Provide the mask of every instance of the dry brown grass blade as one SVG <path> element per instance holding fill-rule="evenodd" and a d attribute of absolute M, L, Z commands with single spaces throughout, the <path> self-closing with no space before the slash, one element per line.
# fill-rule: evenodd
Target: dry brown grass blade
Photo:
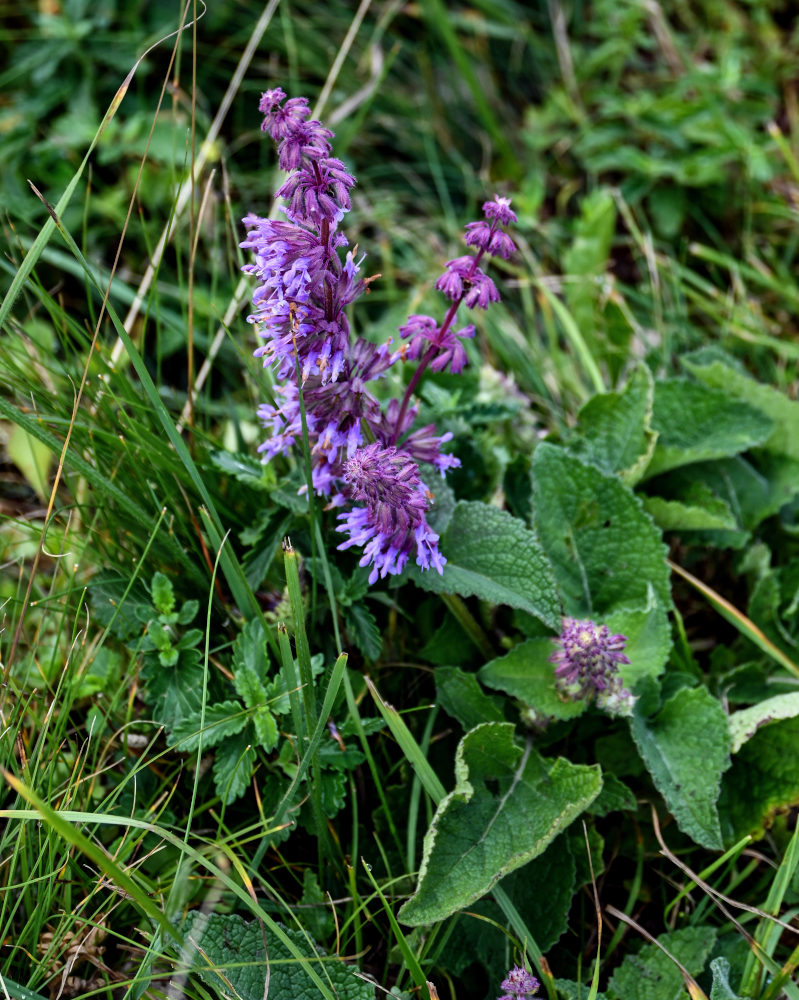
<path fill-rule="evenodd" d="M 607 913 L 615 917 L 630 926 L 649 942 L 659 948 L 679 969 L 683 977 L 686 988 L 692 1000 L 708 1000 L 707 996 L 693 977 L 688 971 L 662 944 L 631 917 L 609 904 L 605 909 Z"/>

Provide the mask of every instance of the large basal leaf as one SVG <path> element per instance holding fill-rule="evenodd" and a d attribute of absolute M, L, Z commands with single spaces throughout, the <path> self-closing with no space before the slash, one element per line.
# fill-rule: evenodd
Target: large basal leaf
<path fill-rule="evenodd" d="M 541 854 L 558 833 L 568 826 L 600 793 L 602 782 L 599 766 L 575 765 L 561 758 L 552 761 L 540 757 L 529 742 L 523 749 L 514 742 L 515 727 L 508 723 L 485 723 L 468 732 L 459 743 L 455 761 L 456 787 L 440 803 L 426 836 L 416 892 L 399 911 L 401 921 L 416 926 L 439 921 L 478 900 L 502 877 Z"/>
<path fill-rule="evenodd" d="M 501 887 L 515 907 L 539 949 L 545 953 L 554 945 L 565 931 L 575 888 L 575 863 L 566 837 L 557 837 L 541 855 L 502 879 Z M 472 904 L 457 920 L 439 963 L 456 977 L 475 962 L 479 962 L 493 982 L 500 983 L 507 972 L 505 919 L 499 905 L 491 899 L 483 899 Z"/>
<path fill-rule="evenodd" d="M 680 829 L 700 845 L 713 849 L 721 849 L 722 843 L 716 804 L 719 794 L 722 773 L 730 766 L 727 720 L 721 704 L 702 687 L 681 689 L 670 698 L 654 718 L 646 719 L 637 706 L 631 721 L 632 735 L 657 789 L 664 798 Z"/>
<path fill-rule="evenodd" d="M 223 996 L 233 995 L 240 1000 L 264 1000 L 265 996 L 295 1000 L 318 1000 L 319 990 L 305 971 L 304 963 L 297 960 L 279 938 L 254 920 L 249 923 L 235 914 L 224 914 L 191 912 L 183 926 L 186 943 L 184 950 L 193 973 Z M 319 977 L 329 984 L 332 994 L 342 1000 L 374 1000 L 374 987 L 356 975 L 357 970 L 336 959 L 325 958 L 323 963 L 317 955 L 309 955 L 309 960 Z M 302 953 L 307 955 L 310 948 L 308 937 L 290 928 L 281 928 Z"/>
<path fill-rule="evenodd" d="M 255 752 L 247 739 L 247 730 L 245 732 L 229 738 L 216 748 L 213 769 L 214 784 L 217 793 L 224 804 L 230 804 L 242 795 L 248 788 L 256 758 Z"/>
<path fill-rule="evenodd" d="M 607 473 L 617 473 L 625 484 L 632 486 L 642 477 L 653 451 L 658 436 L 651 428 L 653 396 L 653 380 L 648 368 L 643 364 L 632 373 L 623 391 L 595 395 L 581 409 L 578 418 L 578 434 L 575 440 L 569 442 L 569 451 Z"/>
<path fill-rule="evenodd" d="M 579 617 L 600 615 L 615 608 L 647 604 L 650 585 L 659 603 L 667 609 L 671 606 L 669 572 L 666 562 L 666 551 L 660 533 L 631 491 L 614 476 L 609 476 L 548 443 L 542 443 L 535 451 L 533 463 L 535 517 L 541 543 L 553 565 L 567 614 Z"/>
<path fill-rule="evenodd" d="M 681 971 L 668 955 L 654 944 L 650 943 L 643 946 L 637 954 L 627 956 L 608 982 L 607 995 L 618 1000 L 682 1000 L 686 995 L 685 985 Z M 657 940 L 670 955 L 684 966 L 694 978 L 702 973 L 706 962 L 715 944 L 716 932 L 712 926 L 686 928 L 660 935 Z"/>
<path fill-rule="evenodd" d="M 769 385 L 758 383 L 734 359 L 715 348 L 705 348 L 694 352 L 683 359 L 684 367 L 707 385 L 720 390 L 730 399 L 752 405 L 772 419 L 774 423 L 773 431 L 762 443 L 762 448 L 799 460 L 799 402 L 793 400 L 785 393 Z"/>
<path fill-rule="evenodd" d="M 688 380 L 675 378 L 656 382 L 652 424 L 659 436 L 654 452 L 646 472 L 647 478 L 676 467 L 710 459 L 723 458 L 738 454 L 767 440 L 775 428 L 774 421 L 760 410 L 732 397 L 724 390 Z"/>
<path fill-rule="evenodd" d="M 799 718 L 792 718 L 766 726 L 751 737 L 734 756 L 732 767 L 724 778 L 719 803 L 719 813 L 725 842 L 732 842 L 749 833 L 756 833 L 768 824 L 776 811 L 790 808 L 799 803 Z"/>
<path fill-rule="evenodd" d="M 433 570 L 422 571 L 414 565 L 409 568 L 409 577 L 422 588 L 437 593 L 457 594 L 463 597 L 475 596 L 495 604 L 504 604 L 527 611 L 551 627 L 557 627 L 560 620 L 560 608 L 551 566 L 536 537 L 519 519 L 490 505 L 477 502 L 459 502 L 438 545 L 448 560 L 442 576 Z"/>

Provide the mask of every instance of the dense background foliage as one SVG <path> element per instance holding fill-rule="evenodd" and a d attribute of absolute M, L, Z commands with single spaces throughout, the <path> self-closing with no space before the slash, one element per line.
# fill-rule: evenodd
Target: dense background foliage
<path fill-rule="evenodd" d="M 796 392 L 799 125 L 793 5 L 774 2 L 513 2 L 253 3 L 219 0 L 185 14 L 160 3 L 42 2 L 3 8 L 0 121 L 2 227 L 0 392 L 2 593 L 0 974 L 10 997 L 265 995 L 302 995 L 374 997 L 377 986 L 398 996 L 495 998 L 507 968 L 526 959 L 549 997 L 666 1000 L 682 996 L 796 998 L 799 774 L 799 575 L 799 405 Z M 520 254 L 493 272 L 503 301 L 482 318 L 462 375 L 429 375 L 421 385 L 422 418 L 451 433 L 461 465 L 436 492 L 436 528 L 449 563 L 443 577 L 411 571 L 370 588 L 354 554 L 337 552 L 333 516 L 298 497 L 304 458 L 258 463 L 256 409 L 272 385 L 253 353 L 240 218 L 269 211 L 279 175 L 256 108 L 261 90 L 275 86 L 308 99 L 335 132 L 334 151 L 359 178 L 344 230 L 379 277 L 352 317 L 358 332 L 383 344 L 412 313 L 442 311 L 434 281 L 487 196 L 512 196 Z M 624 678 L 638 698 L 630 721 L 557 697 L 549 658 L 562 614 L 594 619 L 629 637 Z"/>

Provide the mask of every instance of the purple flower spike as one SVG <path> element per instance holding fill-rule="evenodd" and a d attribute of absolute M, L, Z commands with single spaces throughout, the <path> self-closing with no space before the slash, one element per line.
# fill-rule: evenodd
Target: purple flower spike
<path fill-rule="evenodd" d="M 536 992 L 539 988 L 540 984 L 536 977 L 527 972 L 523 967 L 515 966 L 508 974 L 506 979 L 500 985 L 506 994 L 498 1000 L 523 1000 Z"/>
<path fill-rule="evenodd" d="M 359 565 L 373 565 L 368 582 L 373 583 L 389 574 L 398 574 L 403 570 L 411 553 L 415 552 L 416 562 L 423 569 L 434 568 L 441 574 L 446 561 L 437 548 L 438 537 L 430 528 L 424 517 L 433 497 L 419 477 L 417 465 L 407 453 L 394 447 L 382 448 L 376 443 L 357 450 L 346 463 L 344 475 L 345 491 L 350 499 L 367 503 L 366 507 L 349 510 L 339 515 L 340 526 L 337 530 L 346 532 L 350 537 L 337 548 L 344 549 L 356 544 L 364 547 L 364 553 Z"/>
<path fill-rule="evenodd" d="M 630 715 L 635 698 L 625 689 L 619 670 L 619 664 L 629 664 L 630 660 L 623 651 L 628 640 L 621 634 L 611 635 L 606 625 L 598 626 L 591 620 L 564 618 L 561 635 L 552 641 L 559 647 L 549 658 L 555 665 L 556 687 L 566 696 L 574 700 L 582 698 L 588 699 L 595 695 L 598 706 L 614 715 Z"/>
<path fill-rule="evenodd" d="M 288 174 L 276 195 L 285 200 L 283 220 L 246 216 L 247 237 L 241 246 L 252 252 L 251 262 L 242 269 L 257 280 L 250 317 L 261 343 L 254 354 L 272 369 L 277 382 L 271 400 L 257 411 L 270 437 L 258 448 L 265 462 L 289 453 L 307 433 L 311 457 L 311 489 L 328 499 L 327 508 L 340 508 L 338 529 L 348 536 L 338 547 L 362 546 L 361 566 L 371 566 L 370 581 L 401 572 L 412 555 L 419 567 L 442 573 L 446 561 L 438 549 L 438 537 L 425 520 L 433 498 L 419 474 L 420 463 L 434 466 L 443 475 L 461 462 L 441 449 L 453 434 L 437 434 L 434 425 L 415 427 L 418 411 L 412 396 L 425 370 L 460 372 L 468 361 L 463 342 L 475 335 L 472 324 L 454 329 L 459 306 L 484 309 L 500 298 L 494 285 L 479 265 L 484 255 L 507 258 L 516 248 L 502 227 L 516 220 L 508 199 L 498 197 L 483 206 L 485 220 L 467 225 L 465 239 L 475 252 L 450 261 L 436 285 L 452 300 L 442 320 L 416 314 L 399 330 L 406 342 L 399 351 L 351 335 L 348 307 L 367 290 L 372 278 L 358 276 L 364 257 L 358 257 L 338 228 L 349 209 L 355 178 L 332 152 L 334 133 L 312 117 L 307 98 L 288 98 L 279 86 L 261 94 L 262 127 L 278 145 L 278 164 Z M 391 399 L 385 407 L 371 387 L 399 359 L 418 362 L 401 400 Z"/>

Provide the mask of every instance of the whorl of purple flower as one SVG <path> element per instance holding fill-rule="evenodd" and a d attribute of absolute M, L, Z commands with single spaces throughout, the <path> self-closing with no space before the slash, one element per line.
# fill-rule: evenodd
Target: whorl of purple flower
<path fill-rule="evenodd" d="M 536 977 L 527 972 L 523 967 L 516 966 L 508 972 L 506 979 L 501 982 L 501 989 L 506 991 L 499 1000 L 521 1000 L 535 993 L 539 988 L 540 984 Z"/>
<path fill-rule="evenodd" d="M 437 548 L 438 536 L 427 524 L 425 517 L 432 495 L 419 477 L 418 467 L 408 454 L 392 446 L 384 448 L 374 443 L 356 451 L 346 463 L 344 477 L 344 489 L 348 498 L 366 504 L 339 515 L 339 531 L 346 532 L 350 537 L 337 548 L 345 549 L 355 544 L 364 545 L 364 554 L 360 562 L 361 566 L 372 565 L 369 582 L 373 583 L 380 577 L 401 572 L 411 553 L 415 552 L 416 562 L 423 570 L 433 566 L 440 573 L 446 561 Z"/>
<path fill-rule="evenodd" d="M 618 664 L 629 664 L 630 660 L 623 651 L 628 640 L 621 634 L 611 635 L 607 625 L 598 626 L 591 620 L 579 620 L 567 617 L 563 619 L 561 633 L 553 642 L 559 647 L 548 659 L 555 664 L 556 687 L 566 696 L 572 699 L 588 699 L 595 695 L 599 706 L 613 715 L 630 715 L 635 698 L 624 686 Z"/>

